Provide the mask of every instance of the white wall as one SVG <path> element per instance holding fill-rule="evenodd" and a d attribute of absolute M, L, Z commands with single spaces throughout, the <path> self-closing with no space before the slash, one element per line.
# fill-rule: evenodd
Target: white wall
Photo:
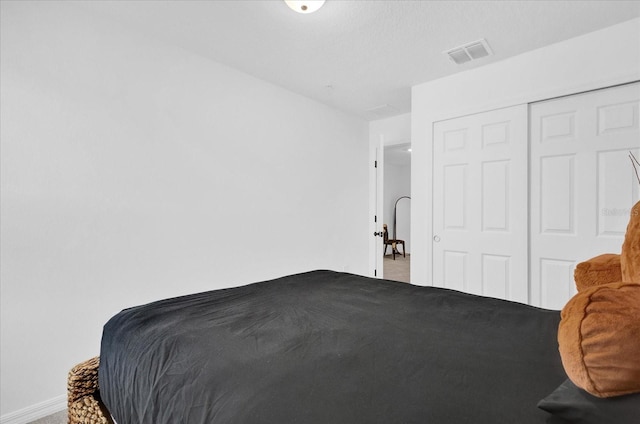
<path fill-rule="evenodd" d="M 376 146 L 380 136 L 383 136 L 385 146 L 389 146 L 407 143 L 409 143 L 411 138 L 411 113 L 407 113 L 405 114 L 383 119 L 375 120 L 369 122 L 369 133 L 370 143 Z"/>
<path fill-rule="evenodd" d="M 431 285 L 432 195 L 431 169 L 432 157 L 432 125 L 437 121 L 507 106 L 528 103 L 563 95 L 624 83 L 640 79 L 640 18 L 626 22 L 489 65 L 416 86 L 412 90 L 412 212 L 412 249 L 411 274 L 413 283 Z"/>
<path fill-rule="evenodd" d="M 1 197 L 1 422 L 24 422 L 29 414 L 64 408 L 67 372 L 74 364 L 98 354 L 102 325 L 122 308 L 167 297 L 248 283 L 317 268 L 366 273 L 368 266 L 368 156 L 367 123 L 209 60 L 128 31 L 114 23 L 87 14 L 67 2 L 1 2 Z"/>

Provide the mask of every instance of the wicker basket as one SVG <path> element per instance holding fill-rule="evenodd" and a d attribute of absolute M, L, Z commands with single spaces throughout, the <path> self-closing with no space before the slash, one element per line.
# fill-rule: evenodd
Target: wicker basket
<path fill-rule="evenodd" d="M 98 387 L 98 375 L 99 357 L 95 357 L 73 367 L 69 373 L 68 378 L 68 420 L 69 424 L 113 424 L 113 421 L 105 406 L 100 399 Z"/>

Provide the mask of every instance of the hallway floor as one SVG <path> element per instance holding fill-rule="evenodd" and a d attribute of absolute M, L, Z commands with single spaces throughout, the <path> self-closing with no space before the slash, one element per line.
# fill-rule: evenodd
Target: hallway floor
<path fill-rule="evenodd" d="M 410 281 L 410 256 L 408 253 L 405 258 L 401 255 L 396 254 L 395 260 L 394 261 L 392 255 L 388 255 L 384 257 L 384 279 L 392 280 L 409 283 Z"/>

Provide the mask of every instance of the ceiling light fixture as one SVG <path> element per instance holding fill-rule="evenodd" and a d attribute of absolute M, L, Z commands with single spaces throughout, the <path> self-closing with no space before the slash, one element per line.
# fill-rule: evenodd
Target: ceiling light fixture
<path fill-rule="evenodd" d="M 322 7 L 326 0 L 284 0 L 287 5 L 293 10 L 299 13 L 305 14 L 312 13 L 316 11 Z"/>

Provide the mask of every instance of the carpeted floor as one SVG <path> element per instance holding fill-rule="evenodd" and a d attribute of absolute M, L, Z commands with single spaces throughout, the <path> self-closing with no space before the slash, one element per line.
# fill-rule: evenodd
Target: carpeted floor
<path fill-rule="evenodd" d="M 393 260 L 392 255 L 388 255 L 384 257 L 384 278 L 386 279 L 410 283 L 410 256 L 408 253 L 405 258 L 401 255 L 396 254 L 395 260 Z"/>

